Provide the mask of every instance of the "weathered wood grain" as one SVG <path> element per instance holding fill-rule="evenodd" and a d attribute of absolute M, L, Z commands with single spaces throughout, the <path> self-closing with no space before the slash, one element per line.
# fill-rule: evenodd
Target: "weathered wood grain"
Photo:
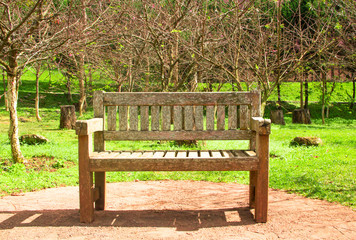
<path fill-rule="evenodd" d="M 203 151 L 200 151 L 200 156 L 203 158 L 210 158 L 211 157 L 209 151 L 205 150 L 201 150 Z"/>
<path fill-rule="evenodd" d="M 94 116 L 96 118 L 101 118 L 101 123 L 99 124 L 101 129 L 102 130 L 94 133 L 94 151 L 105 151 L 105 144 L 103 131 L 104 126 L 105 108 L 103 102 L 104 91 L 95 91 L 93 100 Z M 95 188 L 99 190 L 99 198 L 95 202 L 95 209 L 100 210 L 104 210 L 106 205 L 106 172 L 95 172 Z M 115 120 L 115 131 L 116 129 L 116 118 Z M 91 177 L 92 179 L 92 173 L 90 173 Z M 95 219 L 93 215 L 92 220 Z M 110 124 L 114 124 L 112 121 Z M 81 212 L 86 210 L 81 210 Z M 86 222 L 88 221 L 83 221 Z"/>
<path fill-rule="evenodd" d="M 218 105 L 217 108 L 217 130 L 224 130 L 225 128 L 225 106 L 223 105 Z"/>
<path fill-rule="evenodd" d="M 239 111 L 240 119 L 239 117 L 240 121 L 240 130 L 244 130 L 248 129 L 249 125 L 249 121 L 248 120 L 250 116 L 249 117 L 249 113 L 248 106 L 246 105 L 241 105 Z"/>
<path fill-rule="evenodd" d="M 169 106 L 162 106 L 162 130 L 165 131 L 170 131 L 171 127 L 171 107 Z"/>
<path fill-rule="evenodd" d="M 210 151 L 211 156 L 214 158 L 221 158 L 222 156 L 220 152 L 220 151 L 213 150 L 215 151 Z"/>
<path fill-rule="evenodd" d="M 251 126 L 251 130 L 256 131 L 258 134 L 263 135 L 269 135 L 271 131 L 271 120 L 269 119 L 264 119 L 261 117 L 252 117 L 251 122 L 252 120 Z"/>
<path fill-rule="evenodd" d="M 256 155 L 256 153 L 257 152 L 248 150 L 243 152 L 248 156 L 255 157 Z"/>
<path fill-rule="evenodd" d="M 76 134 L 79 135 L 89 135 L 97 131 L 103 131 L 103 118 L 92 118 L 94 119 L 86 120 L 81 120 L 76 122 Z"/>
<path fill-rule="evenodd" d="M 251 92 L 251 101 L 252 99 L 251 106 L 251 117 L 260 117 L 261 115 L 261 96 L 259 91 L 255 91 Z M 250 141 L 250 149 L 255 150 L 256 148 L 256 137 L 254 136 Z M 252 122 L 251 120 L 249 124 L 252 124 Z"/>
<path fill-rule="evenodd" d="M 165 156 L 165 151 L 155 151 L 152 157 L 153 158 L 163 158 L 164 154 Z"/>
<path fill-rule="evenodd" d="M 152 106 L 151 109 L 151 130 L 153 131 L 157 131 L 161 129 L 159 129 L 160 123 L 160 106 Z"/>
<path fill-rule="evenodd" d="M 177 156 L 177 158 L 186 158 L 187 156 L 187 152 L 185 151 L 178 151 Z"/>
<path fill-rule="evenodd" d="M 94 117 L 97 118 L 103 118 L 104 116 L 104 106 L 103 102 L 104 92 L 102 91 L 95 91 L 94 94 L 93 99 L 93 103 Z"/>
<path fill-rule="evenodd" d="M 182 105 L 180 106 L 189 105 L 211 105 L 250 104 L 252 100 L 253 95 L 249 92 L 209 92 L 211 93 L 201 92 L 161 92 L 157 93 L 139 92 L 123 92 L 119 93 L 104 93 L 104 106 L 115 105 L 124 105 L 128 106 L 133 105 L 157 105 L 161 106 L 165 105 L 169 106 Z"/>
<path fill-rule="evenodd" d="M 269 135 L 262 135 L 258 134 L 256 141 L 256 151 L 259 161 L 259 169 L 256 173 L 256 177 L 255 184 L 256 182 L 255 191 L 255 221 L 259 223 L 263 223 L 267 222 L 268 202 L 268 197 L 269 175 Z"/>
<path fill-rule="evenodd" d="M 268 192 L 268 168 L 270 121 L 260 118 L 260 92 L 206 93 L 113 93 L 97 92 L 94 96 L 94 116 L 101 119 L 82 123 L 78 122 L 79 130 L 79 147 L 80 209 L 81 221 L 90 222 L 94 219 L 93 208 L 93 201 L 95 201 L 95 208 L 99 210 L 105 209 L 105 171 L 236 171 L 241 170 L 250 172 L 250 206 L 255 208 L 255 222 L 267 222 Z M 246 151 L 238 150 L 198 150 L 140 151 L 105 151 L 105 140 L 250 140 L 250 149 Z M 105 106 L 108 106 L 108 130 L 104 131 Z M 119 131 L 116 130 L 116 112 L 119 105 Z M 225 106 L 228 106 L 228 131 L 225 125 Z M 140 106 L 141 131 L 138 131 L 138 106 Z M 90 134 L 94 132 L 94 153 L 91 149 Z M 206 122 L 204 123 L 203 107 L 206 106 Z M 149 119 L 149 108 L 151 108 L 151 126 Z M 93 184 L 93 172 L 95 172 L 95 188 Z M 172 122 L 174 127 L 174 131 L 170 131 Z M 128 107 L 130 111 L 128 122 Z M 216 116 L 216 129 L 215 126 L 215 114 Z"/>
<path fill-rule="evenodd" d="M 237 170 L 241 171 L 258 169 L 258 162 L 257 158 L 252 159 L 250 158 L 203 158 L 195 157 L 191 158 L 187 157 L 181 158 L 174 157 L 170 158 L 166 157 L 161 157 L 157 158 L 153 157 L 154 158 L 141 158 L 137 159 L 133 158 L 123 158 L 118 161 L 117 159 L 90 159 L 90 170 L 93 171 L 230 171 Z"/>
<path fill-rule="evenodd" d="M 188 151 L 188 155 L 187 158 L 198 158 L 198 151 Z"/>
<path fill-rule="evenodd" d="M 127 132 L 119 131 L 105 131 L 105 140 L 111 140 L 109 141 L 120 140 L 249 140 L 254 136 L 250 130 L 230 130 L 220 131 L 216 130 L 204 131 L 186 131 L 182 130 L 180 131 L 147 131 L 143 132 L 139 131 L 125 131 Z"/>
<path fill-rule="evenodd" d="M 252 117 L 261 117 L 261 96 L 259 91 L 252 91 L 250 95 L 251 103 L 251 113 Z"/>
<path fill-rule="evenodd" d="M 129 109 L 130 128 L 131 131 L 137 131 L 138 129 L 138 106 L 130 106 Z"/>
<path fill-rule="evenodd" d="M 107 109 L 108 110 L 107 115 L 108 130 L 111 131 L 115 131 L 116 129 L 117 113 L 117 106 L 108 106 Z"/>
<path fill-rule="evenodd" d="M 174 151 L 167 151 L 164 157 L 165 158 L 175 158 L 176 154 L 176 152 Z"/>
<path fill-rule="evenodd" d="M 148 131 L 149 129 L 149 106 L 140 106 L 140 110 L 141 124 L 141 131 Z"/>
<path fill-rule="evenodd" d="M 228 108 L 228 129 L 231 130 L 233 129 L 237 129 L 237 106 L 235 105 L 229 105 Z"/>
<path fill-rule="evenodd" d="M 174 118 L 173 123 L 174 129 L 175 131 L 179 131 L 183 129 L 183 121 L 182 106 L 174 106 L 173 110 L 174 112 L 173 114 Z"/>
<path fill-rule="evenodd" d="M 214 130 L 215 120 L 215 106 L 207 106 L 206 109 L 206 130 Z"/>
<path fill-rule="evenodd" d="M 195 130 L 196 130 L 200 131 L 204 129 L 204 119 L 203 106 L 195 106 L 194 109 L 194 114 Z"/>
<path fill-rule="evenodd" d="M 79 175 L 80 209 L 80 222 L 89 223 L 94 220 L 94 207 L 92 187 L 93 187 L 93 175 L 89 165 L 89 156 L 91 152 L 91 148 L 92 144 L 91 140 L 91 136 L 87 135 L 78 135 L 79 142 L 78 146 L 79 150 Z"/>
<path fill-rule="evenodd" d="M 194 121 L 193 106 L 185 106 L 184 109 L 184 129 L 188 131 L 189 131 L 193 130 L 194 126 Z"/>
<path fill-rule="evenodd" d="M 119 130 L 122 131 L 127 131 L 128 129 L 128 107 L 126 106 L 119 106 Z"/>
<path fill-rule="evenodd" d="M 97 91 L 95 92 L 94 93 L 93 100 L 94 118 L 102 118 L 102 124 L 104 128 L 105 116 L 105 109 L 103 103 L 104 92 L 102 91 Z M 103 132 L 101 131 L 94 133 L 94 151 L 104 151 L 105 149 L 105 145 Z"/>

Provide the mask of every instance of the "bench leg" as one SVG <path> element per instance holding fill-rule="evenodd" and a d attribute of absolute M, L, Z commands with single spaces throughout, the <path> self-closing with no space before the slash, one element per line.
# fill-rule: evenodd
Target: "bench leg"
<path fill-rule="evenodd" d="M 85 223 L 91 223 L 94 219 L 94 212 L 93 191 L 93 175 L 90 171 L 89 174 L 85 174 L 88 176 L 85 176 L 85 180 L 83 180 L 84 177 L 82 176 L 82 184 L 81 182 L 79 186 L 80 196 L 80 222 Z"/>
<path fill-rule="evenodd" d="M 87 135 L 80 135 L 79 138 L 79 187 L 80 209 L 80 222 L 87 223 L 91 223 L 94 219 L 94 212 L 93 191 L 93 173 L 89 169 L 89 155 L 91 143 L 91 138 Z"/>
<path fill-rule="evenodd" d="M 267 222 L 268 202 L 268 192 L 269 180 L 268 173 L 269 149 L 268 151 L 269 145 L 269 135 L 259 135 L 257 139 L 257 151 L 260 161 L 260 169 L 256 173 L 255 199 L 255 222 L 262 223 Z"/>
<path fill-rule="evenodd" d="M 257 171 L 250 171 L 250 176 L 249 193 L 249 206 L 252 210 L 253 209 L 255 208 L 256 186 L 257 175 Z"/>
<path fill-rule="evenodd" d="M 99 199 L 95 201 L 95 209 L 98 210 L 105 210 L 106 204 L 106 172 L 95 172 L 95 187 L 99 189 Z"/>

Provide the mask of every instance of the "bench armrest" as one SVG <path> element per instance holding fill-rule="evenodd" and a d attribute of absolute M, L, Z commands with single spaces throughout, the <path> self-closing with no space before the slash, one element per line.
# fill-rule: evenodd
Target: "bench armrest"
<path fill-rule="evenodd" d="M 261 117 L 252 117 L 252 130 L 261 135 L 269 135 L 271 131 L 271 120 L 269 119 L 265 119 Z"/>
<path fill-rule="evenodd" d="M 101 131 L 103 131 L 103 118 L 92 118 L 94 119 L 86 120 L 81 120 L 76 122 L 76 134 L 79 135 L 89 135 L 94 132 Z"/>

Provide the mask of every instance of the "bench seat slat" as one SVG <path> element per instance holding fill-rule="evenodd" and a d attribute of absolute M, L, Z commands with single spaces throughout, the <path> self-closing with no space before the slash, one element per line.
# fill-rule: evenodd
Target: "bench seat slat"
<path fill-rule="evenodd" d="M 104 131 L 104 139 L 107 140 L 250 140 L 252 137 L 252 132 L 249 130 L 213 130 L 209 130 L 205 131 L 143 131 Z"/>
<path fill-rule="evenodd" d="M 139 157 L 144 158 L 148 158 L 153 157 L 154 153 L 154 151 L 144 151 L 142 155 Z"/>
<path fill-rule="evenodd" d="M 187 152 L 185 151 L 178 151 L 177 156 L 175 157 L 179 158 L 183 158 L 187 157 Z"/>
<path fill-rule="evenodd" d="M 175 158 L 176 154 L 176 152 L 174 151 L 167 151 L 164 157 L 165 158 Z"/>
<path fill-rule="evenodd" d="M 164 156 L 165 152 L 166 151 L 158 151 L 154 152 L 154 153 L 152 157 L 155 158 L 162 158 Z"/>
<path fill-rule="evenodd" d="M 142 151 L 136 152 L 125 151 L 121 152 L 102 152 L 93 154 L 90 158 L 89 163 L 91 171 L 173 171 L 217 171 L 244 170 L 248 171 L 253 170 L 258 170 L 258 166 L 259 166 L 257 157 L 242 156 L 234 157 L 231 151 L 227 150 L 219 151 L 215 150 L 210 153 L 207 151 L 201 151 L 199 156 L 198 151 L 166 151 L 149 152 L 148 157 L 141 157 L 147 153 L 145 151 L 142 155 Z M 225 154 L 223 157 L 221 153 Z"/>
<path fill-rule="evenodd" d="M 206 151 L 202 150 L 204 151 L 200 151 L 200 156 L 203 158 L 209 158 L 210 156 L 210 155 L 209 151 L 205 150 Z"/>
<path fill-rule="evenodd" d="M 188 158 L 198 158 L 198 151 L 188 151 Z"/>

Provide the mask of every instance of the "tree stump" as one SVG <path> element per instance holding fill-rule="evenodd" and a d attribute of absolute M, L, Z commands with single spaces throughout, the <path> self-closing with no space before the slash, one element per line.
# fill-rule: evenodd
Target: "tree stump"
<path fill-rule="evenodd" d="M 76 119 L 75 110 L 75 106 L 73 105 L 62 105 L 64 106 L 60 106 L 61 110 L 60 123 L 60 129 L 66 128 L 69 129 L 75 129 Z"/>
<path fill-rule="evenodd" d="M 283 110 L 274 110 L 272 111 L 271 112 L 271 122 L 275 124 L 281 125 L 285 125 L 284 114 L 283 115 Z"/>
<path fill-rule="evenodd" d="M 310 111 L 309 109 L 296 109 L 293 111 L 292 118 L 292 123 L 309 124 L 311 124 L 311 120 Z"/>

